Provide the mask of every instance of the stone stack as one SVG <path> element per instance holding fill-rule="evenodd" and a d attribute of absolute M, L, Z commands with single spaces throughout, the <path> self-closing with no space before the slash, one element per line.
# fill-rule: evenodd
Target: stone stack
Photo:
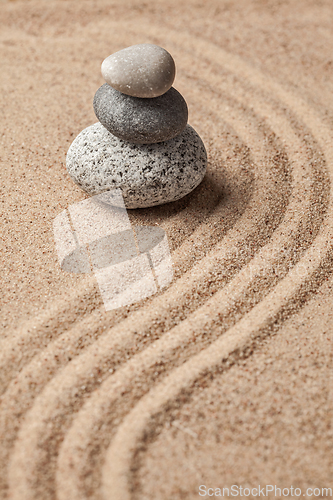
<path fill-rule="evenodd" d="M 102 75 L 106 82 L 96 92 L 93 104 L 95 113 L 99 122 L 83 130 L 72 143 L 67 154 L 66 163 L 69 174 L 76 184 L 89 194 L 95 195 L 111 189 L 121 188 L 126 208 L 151 207 L 180 199 L 199 185 L 205 174 L 207 163 L 207 154 L 202 140 L 192 127 L 187 124 L 188 116 L 187 104 L 181 94 L 172 86 L 175 76 L 175 64 L 171 55 L 163 48 L 150 44 L 141 44 L 129 47 L 113 54 L 104 60 L 102 66 Z"/>

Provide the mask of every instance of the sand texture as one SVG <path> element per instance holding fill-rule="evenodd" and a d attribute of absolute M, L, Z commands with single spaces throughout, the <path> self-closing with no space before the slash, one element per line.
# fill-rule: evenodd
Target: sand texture
<path fill-rule="evenodd" d="M 331 0 L 144 0 L 0 0 L 1 224 L 0 405 L 0 500 L 193 500 L 199 498 L 199 486 L 216 487 L 271 485 L 297 489 L 333 487 L 333 298 L 333 4 Z M 76 135 L 96 121 L 92 104 L 95 92 L 103 83 L 99 65 L 111 53 L 138 42 L 159 44 L 173 55 L 177 70 L 174 86 L 185 98 L 189 108 L 189 122 L 204 140 L 208 156 L 207 174 L 200 186 L 182 200 L 151 209 L 128 210 L 132 225 L 160 226 L 168 236 L 175 278 L 167 288 L 133 305 L 106 311 L 93 274 L 72 274 L 60 270 L 51 227 L 56 216 L 71 205 L 88 197 L 70 180 L 65 167 L 65 154 Z"/>

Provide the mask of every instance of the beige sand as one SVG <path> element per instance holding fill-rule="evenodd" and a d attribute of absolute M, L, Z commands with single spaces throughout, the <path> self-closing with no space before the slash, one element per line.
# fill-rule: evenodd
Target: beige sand
<path fill-rule="evenodd" d="M 152 1 L 90 0 L 0 0 L 1 94 L 1 258 L 0 417 L 0 500 L 62 500 L 197 499 L 200 485 L 214 488 L 272 486 L 283 488 L 309 488 L 333 488 L 333 352 L 332 348 L 333 166 L 333 3 L 329 0 Z M 129 212 L 132 223 L 158 225 L 167 232 L 176 276 L 169 289 L 132 306 L 106 312 L 94 276 L 64 273 L 59 267 L 53 240 L 52 221 L 63 209 L 87 196 L 69 180 L 64 161 L 69 144 L 82 129 L 95 122 L 91 99 L 101 83 L 100 64 L 106 56 L 128 45 L 146 42 L 160 44 L 173 54 L 177 67 L 175 86 L 189 102 L 189 120 L 204 140 L 210 161 L 205 181 L 188 197 L 171 205 Z"/>

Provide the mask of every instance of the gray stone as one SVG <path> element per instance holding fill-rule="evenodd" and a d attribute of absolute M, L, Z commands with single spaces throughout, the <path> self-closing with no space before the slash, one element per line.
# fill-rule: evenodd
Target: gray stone
<path fill-rule="evenodd" d="M 172 87 L 164 94 L 158 97 L 145 99 L 126 95 L 114 89 L 107 84 L 103 84 L 96 92 L 93 103 L 95 114 L 99 121 L 106 127 L 109 132 L 123 140 L 139 144 L 145 144 L 161 142 L 171 139 L 182 132 L 187 124 L 188 114 L 188 110 L 187 105 L 184 99 L 178 91 Z"/>
<path fill-rule="evenodd" d="M 101 68 L 102 76 L 109 85 L 125 94 L 137 97 L 150 98 L 159 96 L 166 92 L 172 85 L 175 77 L 175 64 L 171 55 L 164 48 L 151 44 L 138 44 L 126 48 L 111 55 L 104 60 Z"/>
<path fill-rule="evenodd" d="M 71 145 L 67 154 L 66 163 L 68 172 L 74 182 L 90 195 L 98 194 L 110 189 L 121 188 L 126 208 L 149 207 L 162 204 L 180 199 L 192 191 L 202 180 L 205 174 L 207 162 L 207 154 L 202 140 L 192 127 L 188 125 L 181 134 L 166 142 L 146 145 L 138 145 L 125 142 L 108 132 L 104 126 L 99 122 L 81 131 Z"/>

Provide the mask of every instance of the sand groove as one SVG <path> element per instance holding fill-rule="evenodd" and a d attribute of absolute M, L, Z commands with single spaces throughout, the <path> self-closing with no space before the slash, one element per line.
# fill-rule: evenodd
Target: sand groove
<path fill-rule="evenodd" d="M 333 231 L 333 163 L 332 132 L 305 101 L 244 61 L 207 40 L 168 28 L 127 22 L 128 36 L 138 37 L 148 33 L 151 41 L 163 45 L 162 32 L 178 57 L 179 65 L 185 68 L 178 81 L 188 89 L 188 99 L 195 108 L 194 125 L 203 117 L 209 125 L 206 141 L 210 156 L 210 171 L 205 184 L 182 208 L 166 217 L 161 226 L 172 234 L 174 226 L 184 227 L 184 237 L 180 243 L 171 241 L 176 278 L 168 290 L 137 305 L 105 315 L 93 280 L 88 278 L 85 292 L 76 292 L 37 323 L 23 327 L 1 344 L 1 397 L 0 434 L 4 436 L 0 453 L 0 490 L 5 500 L 40 500 L 131 499 L 135 497 L 136 475 L 145 452 L 169 416 L 169 410 L 181 403 L 203 377 L 226 369 L 239 358 L 250 355 L 259 339 L 276 331 L 287 316 L 295 312 L 323 280 L 332 267 Z M 197 212 L 199 217 L 190 232 L 184 220 Z M 232 162 L 227 165 L 222 155 L 236 144 Z M 201 242 L 211 237 L 213 243 L 209 251 L 201 250 Z M 130 216 L 145 221 L 149 216 L 144 211 Z M 209 66 L 204 74 L 200 72 L 200 60 Z M 213 196 L 205 206 L 205 198 L 210 190 Z M 118 26 L 113 21 L 110 25 L 117 32 Z M 202 203 L 202 213 L 196 208 Z"/>

